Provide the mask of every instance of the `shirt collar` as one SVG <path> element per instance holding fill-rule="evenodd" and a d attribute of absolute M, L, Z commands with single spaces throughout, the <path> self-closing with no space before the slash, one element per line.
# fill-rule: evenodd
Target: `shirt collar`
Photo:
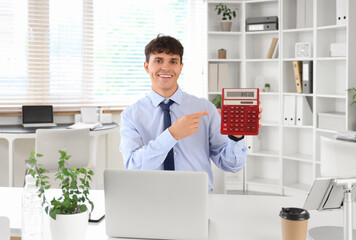
<path fill-rule="evenodd" d="M 157 107 L 165 98 L 160 95 L 154 91 L 153 92 L 152 87 L 150 91 L 148 94 L 155 108 L 156 107 Z M 176 103 L 180 105 L 182 101 L 182 92 L 178 85 L 178 88 L 174 94 L 168 98 L 166 99 L 170 99 Z"/>

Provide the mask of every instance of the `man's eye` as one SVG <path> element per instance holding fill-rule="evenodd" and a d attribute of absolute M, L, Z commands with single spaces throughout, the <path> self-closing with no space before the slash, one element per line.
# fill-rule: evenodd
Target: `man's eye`
<path fill-rule="evenodd" d="M 177 64 L 177 61 L 172 61 L 172 64 Z"/>
<path fill-rule="evenodd" d="M 161 63 L 161 60 L 157 60 L 154 62 L 158 63 Z"/>

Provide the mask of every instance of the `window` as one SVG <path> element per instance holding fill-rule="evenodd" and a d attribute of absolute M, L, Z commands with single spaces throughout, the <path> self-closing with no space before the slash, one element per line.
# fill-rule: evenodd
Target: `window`
<path fill-rule="evenodd" d="M 25 104 L 52 104 L 58 107 L 71 108 L 83 105 L 95 105 L 124 106 L 128 105 L 147 93 L 151 86 L 150 79 L 143 67 L 145 45 L 160 33 L 173 36 L 180 40 L 185 48 L 183 59 L 184 67 L 179 80 L 180 87 L 191 93 L 202 97 L 204 93 L 203 82 L 203 76 L 205 53 L 204 26 L 204 0 L 132 0 L 128 1 L 104 0 L 0 0 L 0 103 L 3 109 L 15 108 Z"/>

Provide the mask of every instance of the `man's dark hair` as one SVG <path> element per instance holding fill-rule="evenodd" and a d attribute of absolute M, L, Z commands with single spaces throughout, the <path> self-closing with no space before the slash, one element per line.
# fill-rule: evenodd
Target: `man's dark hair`
<path fill-rule="evenodd" d="M 176 54 L 180 56 L 180 63 L 182 63 L 182 60 L 184 49 L 181 43 L 176 39 L 170 36 L 163 36 L 159 35 L 154 39 L 152 40 L 146 45 L 145 50 L 146 60 L 147 64 L 149 62 L 150 54 L 161 53 L 165 52 L 167 54 Z"/>

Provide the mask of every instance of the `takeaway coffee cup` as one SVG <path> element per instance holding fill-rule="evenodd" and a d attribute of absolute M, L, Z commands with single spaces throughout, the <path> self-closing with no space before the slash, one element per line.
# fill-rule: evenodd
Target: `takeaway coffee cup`
<path fill-rule="evenodd" d="M 299 208 L 282 208 L 279 215 L 281 217 L 282 235 L 282 239 L 285 240 L 305 240 L 307 231 L 308 220 L 310 216 L 307 210 Z"/>

